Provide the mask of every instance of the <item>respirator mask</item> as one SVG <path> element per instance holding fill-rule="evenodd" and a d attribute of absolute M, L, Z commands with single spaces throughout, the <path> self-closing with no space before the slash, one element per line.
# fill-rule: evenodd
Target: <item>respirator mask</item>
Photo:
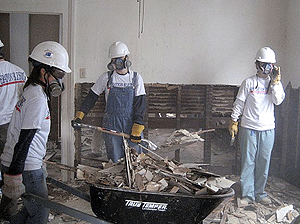
<path fill-rule="evenodd" d="M 263 74 L 268 75 L 272 72 L 273 68 L 273 64 L 271 63 L 266 63 L 260 62 L 258 66 L 258 68 L 261 72 Z"/>
<path fill-rule="evenodd" d="M 131 61 L 128 60 L 126 55 L 126 57 L 123 60 L 120 56 L 120 58 L 116 58 L 112 59 L 110 63 L 107 66 L 108 69 L 112 71 L 115 70 L 121 70 L 127 68 L 128 68 L 132 65 Z"/>
<path fill-rule="evenodd" d="M 66 73 L 66 72 L 63 71 L 59 69 L 55 69 L 52 75 L 55 79 L 56 80 L 51 81 L 47 87 L 47 91 L 54 97 L 56 97 L 60 96 L 63 91 L 65 90 L 64 83 L 63 84 L 62 79 Z"/>

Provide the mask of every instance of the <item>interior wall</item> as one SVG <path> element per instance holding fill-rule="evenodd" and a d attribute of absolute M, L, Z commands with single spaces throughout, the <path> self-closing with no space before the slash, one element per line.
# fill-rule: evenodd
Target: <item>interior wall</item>
<path fill-rule="evenodd" d="M 288 7 L 288 11 L 287 16 L 288 16 L 287 39 L 287 56 L 286 54 L 287 61 L 286 65 L 287 69 L 286 70 L 286 74 L 282 74 L 288 77 L 289 77 L 289 81 L 291 81 L 292 86 L 298 88 L 300 85 L 300 54 L 299 56 L 300 48 L 300 22 L 299 24 L 300 18 L 300 1 L 296 0 L 291 0 L 293 1 L 287 1 L 289 2 Z"/>
<path fill-rule="evenodd" d="M 258 49 L 264 46 L 271 46 L 277 54 L 278 65 L 282 67 L 282 73 L 286 72 L 286 50 L 287 4 L 291 1 L 271 0 L 256 1 L 242 0 L 209 0 L 195 0 L 181 1 L 167 0 L 163 1 L 153 0 L 144 0 L 144 29 L 139 38 L 139 25 L 142 18 L 139 19 L 139 1 L 125 0 L 121 1 L 97 0 L 75 0 L 75 16 L 76 20 L 75 35 L 75 82 L 91 82 L 96 81 L 100 74 L 107 70 L 106 66 L 109 61 L 107 55 L 110 44 L 118 40 L 124 41 L 128 46 L 131 52 L 130 57 L 133 63 L 132 68 L 142 74 L 145 82 L 216 84 L 240 84 L 243 79 L 255 73 L 254 58 Z M 79 74 L 80 68 L 86 68 L 86 78 L 80 78 Z M 284 82 L 289 77 L 283 77 Z"/>
<path fill-rule="evenodd" d="M 29 39 L 29 15 L 26 13 L 11 13 L 10 16 L 10 61 L 23 69 L 28 76 L 29 72 L 29 66 L 27 60 L 29 52 L 29 45 L 28 47 Z"/>

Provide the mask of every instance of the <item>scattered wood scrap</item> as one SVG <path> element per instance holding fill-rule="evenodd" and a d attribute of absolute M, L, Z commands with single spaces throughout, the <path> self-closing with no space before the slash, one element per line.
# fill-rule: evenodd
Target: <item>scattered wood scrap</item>
<path fill-rule="evenodd" d="M 204 141 L 204 139 L 200 137 L 200 134 L 207 132 L 215 131 L 215 129 L 204 130 L 200 130 L 195 132 L 190 132 L 184 129 L 178 129 L 180 130 L 175 130 L 165 142 L 165 143 L 163 146 L 165 147 L 178 144 L 183 144 L 187 142 Z"/>

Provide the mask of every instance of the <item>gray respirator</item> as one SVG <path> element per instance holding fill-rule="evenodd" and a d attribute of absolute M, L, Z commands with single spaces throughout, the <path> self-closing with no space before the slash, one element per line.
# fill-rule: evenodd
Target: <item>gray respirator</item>
<path fill-rule="evenodd" d="M 258 68 L 263 74 L 267 75 L 271 73 L 273 69 L 273 67 L 272 63 L 260 63 L 260 66 L 259 64 Z"/>
<path fill-rule="evenodd" d="M 50 82 L 47 88 L 49 93 L 54 97 L 57 97 L 61 95 L 61 94 L 64 90 L 65 89 L 64 84 L 61 79 L 59 79 L 55 77 L 57 79 L 55 80 Z"/>
<path fill-rule="evenodd" d="M 112 71 L 115 70 L 121 70 L 125 68 L 129 68 L 132 64 L 131 61 L 127 60 L 127 58 L 126 56 L 124 60 L 121 58 L 116 58 L 110 62 L 107 66 L 108 69 Z"/>

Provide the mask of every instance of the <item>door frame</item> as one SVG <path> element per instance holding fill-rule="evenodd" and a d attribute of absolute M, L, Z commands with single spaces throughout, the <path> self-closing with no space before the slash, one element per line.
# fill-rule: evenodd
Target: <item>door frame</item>
<path fill-rule="evenodd" d="M 74 142 L 74 131 L 70 124 L 70 122 L 74 115 L 74 53 L 74 27 L 75 21 L 74 16 L 75 5 L 74 0 L 63 1 L 59 0 L 40 1 L 24 0 L 20 1 L 16 0 L 1 0 L 1 13 L 15 13 L 42 14 L 49 14 L 60 15 L 60 38 L 59 42 L 67 49 L 70 58 L 69 65 L 73 73 L 65 75 L 64 81 L 66 89 L 61 96 L 61 163 L 71 166 L 74 166 L 75 151 Z M 69 181 L 74 178 L 74 174 L 68 171 L 62 171 L 62 181 Z"/>

